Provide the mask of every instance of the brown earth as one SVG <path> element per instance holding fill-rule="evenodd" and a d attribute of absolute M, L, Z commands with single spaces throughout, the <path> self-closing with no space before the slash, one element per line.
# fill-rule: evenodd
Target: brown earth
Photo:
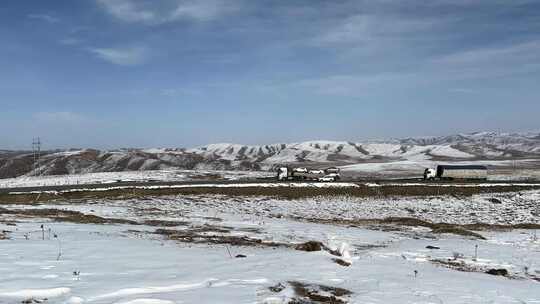
<path fill-rule="evenodd" d="M 29 217 L 48 218 L 57 221 L 88 224 L 138 224 L 137 222 L 125 219 L 107 218 L 89 214 L 85 214 L 77 211 L 54 209 L 10 209 L 0 208 L 0 215 L 14 215 L 24 217 Z"/>
<path fill-rule="evenodd" d="M 294 281 L 287 282 L 291 285 L 297 297 L 294 298 L 287 303 L 291 304 L 310 303 L 338 304 L 342 304 L 347 303 L 342 297 L 350 296 L 352 292 L 346 289 L 342 288 L 316 284 L 310 284 Z M 331 294 L 329 295 L 322 295 L 320 291 Z"/>
<path fill-rule="evenodd" d="M 243 236 L 215 235 L 201 234 L 197 229 L 191 230 L 192 229 L 180 230 L 158 229 L 154 232 L 157 234 L 163 235 L 168 239 L 189 243 L 202 244 L 226 244 L 234 246 L 251 246 L 270 247 L 274 248 L 281 247 L 290 247 L 291 245 L 283 243 L 271 242 L 267 242 L 260 239 Z"/>
<path fill-rule="evenodd" d="M 405 217 L 390 217 L 379 219 L 319 219 L 313 218 L 309 219 L 296 217 L 292 218 L 301 221 L 305 221 L 323 224 L 338 225 L 353 227 L 379 228 L 383 227 L 402 226 L 413 226 L 430 228 L 432 233 L 440 234 L 443 233 L 447 233 L 464 236 L 472 237 L 480 239 L 485 239 L 482 235 L 472 231 L 507 231 L 515 229 L 540 229 L 540 224 L 530 223 L 525 223 L 510 225 L 498 225 L 481 223 L 469 224 L 464 224 L 436 223 L 431 222 L 415 218 Z"/>
<path fill-rule="evenodd" d="M 6 193 L 0 194 L 0 204 L 25 203 L 34 203 L 58 200 L 89 199 L 125 199 L 142 198 L 152 196 L 177 195 L 224 195 L 233 197 L 240 196 L 265 196 L 286 199 L 295 199 L 326 196 L 373 197 L 420 196 L 433 196 L 446 195 L 469 196 L 484 193 L 493 193 L 514 192 L 537 189 L 540 187 L 532 185 L 520 186 L 492 186 L 488 187 L 460 186 L 436 186 L 420 185 L 416 186 L 382 185 L 377 187 L 360 186 L 356 187 L 330 188 L 298 187 L 256 187 L 200 187 L 178 188 L 144 189 L 130 188 L 99 191 L 81 191 L 50 193 L 18 193 L 14 194 Z"/>

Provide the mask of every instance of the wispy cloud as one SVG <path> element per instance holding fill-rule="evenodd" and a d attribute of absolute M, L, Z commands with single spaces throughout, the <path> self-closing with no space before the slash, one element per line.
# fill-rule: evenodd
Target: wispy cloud
<path fill-rule="evenodd" d="M 157 17 L 155 13 L 149 10 L 137 7 L 135 3 L 129 0 L 97 0 L 98 3 L 111 15 L 123 21 L 130 22 L 154 22 Z"/>
<path fill-rule="evenodd" d="M 517 44 L 501 46 L 479 48 L 475 49 L 461 51 L 436 59 L 436 62 L 441 64 L 462 65 L 467 65 L 498 62 L 504 61 L 506 62 L 513 61 L 526 62 L 532 59 L 540 59 L 540 40 L 538 41 L 531 41 Z"/>
<path fill-rule="evenodd" d="M 371 75 L 334 75 L 323 77 L 299 80 L 287 86 L 298 89 L 307 90 L 318 94 L 334 96 L 360 96 L 374 90 L 384 88 L 390 83 L 407 83 L 418 78 L 416 74 L 400 73 L 395 73 L 390 72 Z"/>
<path fill-rule="evenodd" d="M 540 70 L 540 41 L 531 41 L 511 45 L 488 47 L 465 50 L 438 57 L 432 60 L 428 63 L 433 69 L 440 72 L 444 72 L 447 77 L 463 79 L 502 77 L 511 75 L 528 73 Z"/>
<path fill-rule="evenodd" d="M 65 45 L 75 45 L 79 44 L 84 40 L 76 38 L 69 37 L 67 38 L 66 38 L 59 40 L 59 43 Z"/>
<path fill-rule="evenodd" d="M 314 39 L 316 43 L 324 45 L 347 44 L 356 44 L 360 42 L 369 42 L 371 43 L 383 40 L 401 40 L 408 39 L 432 33 L 436 30 L 446 26 L 450 23 L 456 21 L 452 18 L 413 18 L 408 16 L 371 14 L 358 14 L 349 17 L 321 32 L 321 34 Z"/>
<path fill-rule="evenodd" d="M 207 21 L 212 20 L 224 14 L 237 9 L 234 1 L 214 0 L 181 0 L 173 1 L 168 5 L 163 6 L 163 2 L 159 3 L 155 2 L 145 3 L 140 1 L 126 0 L 96 0 L 101 7 L 112 16 L 124 22 L 149 24 L 154 25 L 183 20 Z"/>
<path fill-rule="evenodd" d="M 149 52 L 146 48 L 140 47 L 132 47 L 128 48 L 92 48 L 88 50 L 99 58 L 110 63 L 118 65 L 129 66 L 138 65 L 143 63 L 147 60 L 149 56 Z"/>
<path fill-rule="evenodd" d="M 474 93 L 477 91 L 472 89 L 466 88 L 452 88 L 448 90 L 449 92 L 453 93 L 470 94 Z"/>
<path fill-rule="evenodd" d="M 214 19 L 226 12 L 231 11 L 234 4 L 219 0 L 214 0 L 210 1 L 192 1 L 179 4 L 169 19 L 173 21 L 175 20 L 187 18 L 202 21 L 206 21 Z"/>
<path fill-rule="evenodd" d="M 73 124 L 86 122 L 88 120 L 82 115 L 74 112 L 68 111 L 58 111 L 56 112 L 38 112 L 33 114 L 33 118 L 39 122 L 45 123 L 66 124 Z"/>
<path fill-rule="evenodd" d="M 205 87 L 204 89 L 199 87 L 189 86 L 190 87 L 174 88 L 168 88 L 157 91 L 160 96 L 169 97 L 189 97 L 200 96 L 204 95 L 204 90 L 205 90 L 209 89 Z"/>
<path fill-rule="evenodd" d="M 60 22 L 60 19 L 55 17 L 48 14 L 30 14 L 26 16 L 28 17 L 26 18 L 33 19 L 43 21 L 49 23 L 56 23 Z"/>

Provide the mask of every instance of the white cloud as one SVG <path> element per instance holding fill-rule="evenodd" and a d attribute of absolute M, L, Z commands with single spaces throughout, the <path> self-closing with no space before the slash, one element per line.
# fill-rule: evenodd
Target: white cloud
<path fill-rule="evenodd" d="M 169 19 L 176 20 L 186 18 L 193 19 L 201 21 L 206 21 L 211 20 L 217 17 L 224 12 L 228 10 L 225 3 L 226 2 L 213 0 L 214 1 L 193 1 L 178 5 L 178 6 Z"/>
<path fill-rule="evenodd" d="M 216 18 L 237 8 L 234 1 L 214 0 L 180 0 L 172 1 L 168 6 L 164 6 L 162 1 L 159 6 L 157 2 L 145 3 L 145 2 L 130 0 L 96 0 L 100 6 L 104 8 L 110 15 L 124 22 L 137 23 L 141 23 L 153 25 L 188 19 L 198 21 L 208 21 Z"/>
<path fill-rule="evenodd" d="M 144 63 L 148 58 L 149 53 L 146 48 L 138 47 L 133 47 L 129 48 L 92 48 L 88 50 L 99 58 L 113 64 L 127 66 L 138 65 Z"/>
<path fill-rule="evenodd" d="M 26 16 L 28 17 L 26 18 L 38 20 L 50 23 L 57 23 L 61 20 L 57 18 L 47 14 L 30 14 Z"/>
<path fill-rule="evenodd" d="M 153 12 L 139 8 L 131 1 L 127 0 L 97 0 L 100 5 L 110 14 L 115 17 L 123 21 L 130 22 L 150 22 L 154 21 L 157 17 Z"/>
<path fill-rule="evenodd" d="M 399 40 L 405 40 L 411 37 L 415 37 L 428 34 L 438 28 L 443 27 L 456 20 L 452 18 L 437 18 L 439 19 L 430 18 L 414 19 L 403 16 L 391 16 L 363 14 L 359 14 L 344 19 L 334 26 L 322 32 L 319 36 L 315 38 L 315 43 L 324 45 L 341 44 L 355 44 L 361 42 L 374 42 L 387 39 L 392 41 Z"/>

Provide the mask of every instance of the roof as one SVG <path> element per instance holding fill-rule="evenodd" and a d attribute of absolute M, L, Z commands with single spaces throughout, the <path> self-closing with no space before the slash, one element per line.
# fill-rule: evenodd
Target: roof
<path fill-rule="evenodd" d="M 482 165 L 438 165 L 437 167 L 438 169 L 441 168 L 445 170 L 487 170 L 487 167 Z"/>

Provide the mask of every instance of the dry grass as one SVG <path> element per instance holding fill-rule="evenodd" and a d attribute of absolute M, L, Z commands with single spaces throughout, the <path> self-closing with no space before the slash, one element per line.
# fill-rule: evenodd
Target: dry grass
<path fill-rule="evenodd" d="M 246 246 L 269 247 L 275 248 L 280 247 L 292 247 L 289 244 L 273 242 L 266 242 L 260 239 L 243 236 L 215 235 L 203 234 L 196 228 L 192 229 L 181 230 L 162 229 L 158 229 L 154 232 L 164 236 L 168 239 L 187 243 L 202 244 L 222 244 L 236 246 Z"/>
<path fill-rule="evenodd" d="M 480 267 L 466 264 L 465 262 L 461 260 L 443 259 L 434 259 L 430 260 L 430 262 L 438 266 L 440 266 L 451 269 L 464 272 L 484 272 L 487 271 Z"/>
<path fill-rule="evenodd" d="M 8 209 L 0 208 L 0 215 L 6 214 L 27 217 L 48 218 L 57 221 L 77 223 L 88 224 L 139 224 L 136 222 L 131 220 L 112 218 L 106 218 L 94 215 L 86 214 L 76 211 L 53 209 Z"/>
<path fill-rule="evenodd" d="M 190 224 L 190 222 L 184 221 L 177 221 L 159 220 L 146 220 L 142 222 L 142 224 L 150 226 L 168 227 L 185 226 L 186 226 Z"/>
<path fill-rule="evenodd" d="M 455 259 L 433 259 L 429 261 L 436 265 L 455 270 L 465 272 L 472 272 L 483 273 L 492 275 L 501 276 L 511 279 L 522 278 L 510 274 L 507 269 L 501 268 L 489 268 L 484 266 L 474 265 L 470 265 L 461 260 Z M 535 280 L 535 276 L 529 276 L 529 278 Z"/>
<path fill-rule="evenodd" d="M 332 304 L 341 304 L 348 303 L 342 298 L 352 294 L 352 292 L 346 289 L 342 288 L 316 284 L 310 284 L 294 281 L 289 281 L 288 284 L 291 285 L 295 293 L 296 297 L 289 301 L 289 304 L 311 303 Z M 326 294 L 321 294 L 321 291 L 325 293 Z"/>
<path fill-rule="evenodd" d="M 5 240 L 10 238 L 7 235 L 8 231 L 3 230 L 5 231 L 0 231 L 0 240 Z"/>
<path fill-rule="evenodd" d="M 235 246 L 249 246 L 279 248 L 286 248 L 310 252 L 323 250 L 335 256 L 341 256 L 339 252 L 331 249 L 318 241 L 310 241 L 298 244 L 264 241 L 260 239 L 246 236 L 228 235 L 235 228 L 220 226 L 215 226 L 206 224 L 201 226 L 192 226 L 182 230 L 164 229 L 156 229 L 154 233 L 162 235 L 168 239 L 186 243 L 203 244 L 221 244 Z"/>
<path fill-rule="evenodd" d="M 261 196 L 276 197 L 284 199 L 295 199 L 324 196 L 376 197 L 399 196 L 424 196 L 447 195 L 469 196 L 482 193 L 505 192 L 513 192 L 540 188 L 536 186 L 504 186 L 482 187 L 470 187 L 450 186 L 446 187 L 428 186 L 403 186 L 395 185 L 387 186 L 383 185 L 379 187 L 370 187 L 366 186 L 337 188 L 293 187 L 202 187 L 177 188 L 145 189 L 128 188 L 99 191 L 82 191 L 35 194 L 28 193 L 24 194 L 14 194 L 4 193 L 0 194 L 0 204 L 27 203 L 38 203 L 61 199 L 65 200 L 88 199 L 128 199 L 167 195 L 204 195 L 249 196 Z"/>
<path fill-rule="evenodd" d="M 296 217 L 292 218 L 299 221 L 307 221 L 317 223 L 355 227 L 386 226 L 404 226 L 423 227 L 430 228 L 433 233 L 446 233 L 472 237 L 481 239 L 485 239 L 481 234 L 472 231 L 509 231 L 515 229 L 529 229 L 533 230 L 540 229 L 540 224 L 534 223 L 524 223 L 508 225 L 492 224 L 481 223 L 467 224 L 435 223 L 415 218 L 407 217 L 390 217 L 379 219 L 315 219 L 317 218 L 308 219 Z"/>
<path fill-rule="evenodd" d="M 337 264 L 342 266 L 347 267 L 351 265 L 351 263 L 341 259 L 337 258 L 333 258 L 332 261 L 333 261 Z"/>
<path fill-rule="evenodd" d="M 433 233 L 447 233 L 471 237 L 481 239 L 485 239 L 483 236 L 467 229 L 468 225 L 464 225 L 444 223 L 434 223 L 415 218 L 405 217 L 386 217 L 388 218 L 376 219 L 355 219 L 351 220 L 345 219 L 312 219 L 294 218 L 295 220 L 306 221 L 317 223 L 334 225 L 338 225 L 354 227 L 376 227 L 391 228 L 397 226 L 404 226 L 423 227 L 430 228 Z M 483 224 L 482 227 L 487 228 L 489 224 Z"/>

